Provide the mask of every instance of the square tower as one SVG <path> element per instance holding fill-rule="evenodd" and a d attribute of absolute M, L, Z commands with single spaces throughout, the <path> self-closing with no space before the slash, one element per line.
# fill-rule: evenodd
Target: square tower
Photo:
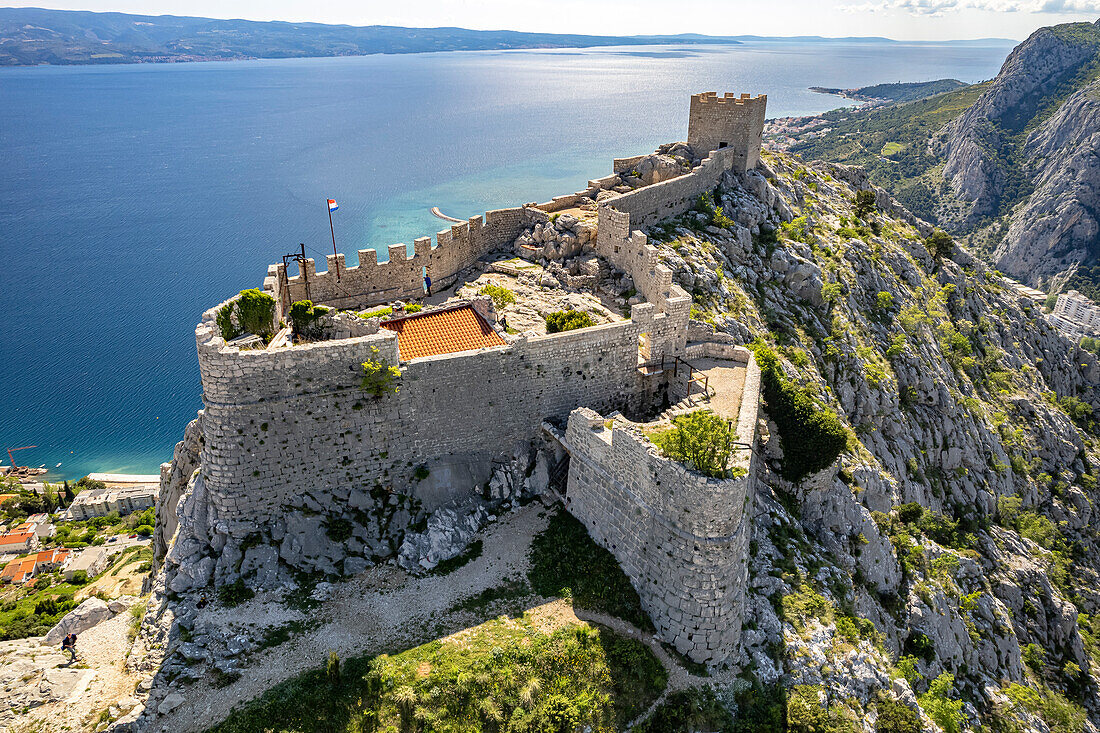
<path fill-rule="evenodd" d="M 755 168 L 759 160 L 766 109 L 767 95 L 759 95 L 753 98 L 748 94 L 741 94 L 739 98 L 730 92 L 719 98 L 716 92 L 707 92 L 691 96 L 688 135 L 688 143 L 699 158 L 705 158 L 712 151 L 731 147 L 734 151 L 733 170 L 740 172 Z"/>

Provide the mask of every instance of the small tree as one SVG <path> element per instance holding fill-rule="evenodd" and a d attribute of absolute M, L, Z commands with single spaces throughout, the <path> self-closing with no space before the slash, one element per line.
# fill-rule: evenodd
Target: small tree
<path fill-rule="evenodd" d="M 371 358 L 362 363 L 364 374 L 361 381 L 361 388 L 373 396 L 378 397 L 388 393 L 395 393 L 400 389 L 397 381 L 401 375 L 400 369 L 396 366 L 389 364 L 380 358 L 380 353 L 377 347 L 371 347 Z"/>
<path fill-rule="evenodd" d="M 228 341 L 245 333 L 251 333 L 267 340 L 274 332 L 275 299 L 268 294 L 254 288 L 241 291 L 237 300 L 221 308 L 216 315 L 215 319 L 223 338 Z"/>
<path fill-rule="evenodd" d="M 289 313 L 293 334 L 297 337 L 315 339 L 321 337 L 321 329 L 318 322 L 320 318 L 329 312 L 328 308 L 321 306 L 316 306 L 309 299 L 292 303 Z"/>
<path fill-rule="evenodd" d="M 856 193 L 854 211 L 857 218 L 865 220 L 877 210 L 875 192 L 871 190 L 861 190 Z"/>
<path fill-rule="evenodd" d="M 238 322 L 245 333 L 251 333 L 266 338 L 272 335 L 274 326 L 275 301 L 273 297 L 257 289 L 253 288 L 241 291 L 237 304 L 237 310 Z"/>
<path fill-rule="evenodd" d="M 709 411 L 697 411 L 674 418 L 672 430 L 653 435 L 653 441 L 666 456 L 689 465 L 697 471 L 711 477 L 722 478 L 729 475 L 728 465 L 735 440 L 735 433 L 730 422 Z"/>
<path fill-rule="evenodd" d="M 937 228 L 933 232 L 925 241 L 926 248 L 935 260 L 939 261 L 946 257 L 950 257 L 954 250 L 955 244 L 951 236 L 942 230 Z"/>

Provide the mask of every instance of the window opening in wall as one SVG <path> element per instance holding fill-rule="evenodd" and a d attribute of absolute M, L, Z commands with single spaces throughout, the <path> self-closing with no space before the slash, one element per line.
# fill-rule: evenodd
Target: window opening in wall
<path fill-rule="evenodd" d="M 720 149 L 728 147 L 728 142 L 720 142 L 718 146 L 719 148 Z"/>
<path fill-rule="evenodd" d="M 639 354 L 643 363 L 647 363 L 651 360 L 652 340 L 648 333 L 643 333 L 639 335 L 639 341 L 638 346 Z"/>

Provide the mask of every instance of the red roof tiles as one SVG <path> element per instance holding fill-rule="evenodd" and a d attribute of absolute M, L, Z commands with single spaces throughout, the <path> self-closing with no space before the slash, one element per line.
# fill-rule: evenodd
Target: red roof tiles
<path fill-rule="evenodd" d="M 405 317 L 381 323 L 381 327 L 397 332 L 400 360 L 406 361 L 426 356 L 459 352 L 503 345 L 504 341 L 471 306 L 459 306 Z"/>

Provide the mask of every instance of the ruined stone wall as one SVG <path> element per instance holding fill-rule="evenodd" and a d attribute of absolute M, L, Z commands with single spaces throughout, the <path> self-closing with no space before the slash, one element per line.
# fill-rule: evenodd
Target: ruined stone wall
<path fill-rule="evenodd" d="M 729 480 L 712 479 L 687 470 L 682 464 L 661 457 L 654 446 L 632 429 L 617 423 L 609 430 L 600 414 L 582 407 L 570 414 L 565 440 L 571 456 L 566 496 L 568 510 L 584 524 L 595 541 L 612 552 L 635 587 L 660 636 L 695 661 L 716 664 L 727 660 L 736 650 L 741 630 L 743 594 L 748 575 L 747 558 L 751 531 L 749 507 L 753 497 L 754 453 L 738 454 L 747 475 Z"/>
<path fill-rule="evenodd" d="M 728 150 L 732 152 L 732 169 L 739 173 L 756 167 L 759 161 L 766 110 L 767 96 L 762 94 L 753 99 L 749 94 L 736 95 L 728 93 L 719 98 L 714 91 L 691 96 L 689 118 L 688 143 L 699 157 L 716 150 Z"/>
<path fill-rule="evenodd" d="M 712 151 L 702 163 L 687 174 L 651 185 L 642 187 L 607 200 L 601 208 L 607 206 L 630 216 L 630 226 L 635 228 L 650 226 L 695 208 L 701 195 L 716 188 L 723 173 L 734 169 L 737 153 L 733 148 Z"/>
<path fill-rule="evenodd" d="M 308 258 L 299 274 L 291 277 L 282 263 L 269 266 L 263 287 L 278 301 L 280 313 L 285 313 L 292 302 L 309 299 L 313 302 L 339 308 L 360 308 L 396 300 L 406 300 L 423 296 L 423 272 L 426 267 L 436 287 L 446 287 L 458 273 L 492 251 L 509 246 L 524 229 L 545 217 L 543 213 L 518 207 L 491 211 L 482 216 L 471 217 L 468 222 L 457 223 L 437 234 L 434 248 L 430 236 L 415 239 L 413 255 L 408 255 L 405 244 L 393 244 L 388 249 L 388 260 L 380 263 L 375 249 L 358 250 L 359 265 L 348 268 L 343 254 L 326 256 L 327 272 L 317 272 L 314 260 Z"/>
<path fill-rule="evenodd" d="M 400 391 L 375 399 L 360 389 L 361 364 L 373 355 L 397 364 L 397 334 L 384 330 L 369 336 L 283 348 L 271 351 L 226 348 L 213 320 L 217 307 L 207 312 L 196 332 L 204 393 L 202 472 L 219 520 L 238 541 L 261 521 L 280 516 L 287 507 L 300 506 L 304 492 L 337 503 L 349 501 L 354 493 L 380 485 L 416 494 L 415 467 L 453 456 L 483 463 L 510 452 L 516 441 L 534 440 L 544 419 L 563 419 L 578 405 L 614 410 L 636 407 L 642 395 L 637 368 L 639 334 L 686 331 L 686 316 L 677 324 L 650 304 L 634 305 L 631 320 L 535 338 L 520 337 L 504 347 L 428 357 L 401 363 Z M 448 497 L 416 497 L 441 504 Z"/>

